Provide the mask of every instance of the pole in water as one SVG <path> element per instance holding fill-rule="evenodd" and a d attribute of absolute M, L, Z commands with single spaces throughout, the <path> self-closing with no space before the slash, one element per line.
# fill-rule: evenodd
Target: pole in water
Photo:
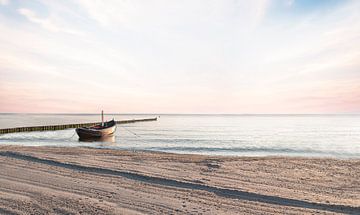
<path fill-rule="evenodd" d="M 104 122 L 103 109 L 101 113 L 102 120 L 102 124 L 100 125 L 104 126 Z"/>

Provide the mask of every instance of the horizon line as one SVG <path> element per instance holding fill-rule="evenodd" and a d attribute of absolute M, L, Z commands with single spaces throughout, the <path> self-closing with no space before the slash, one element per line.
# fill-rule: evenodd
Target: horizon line
<path fill-rule="evenodd" d="M 104 115 L 359 115 L 360 113 L 104 113 Z M 7 115 L 18 114 L 22 114 L 37 115 L 35 114 L 44 115 L 98 115 L 102 113 L 75 113 L 57 112 L 58 113 L 41 112 L 0 112 L 0 114 L 4 115 L 9 114 Z"/>

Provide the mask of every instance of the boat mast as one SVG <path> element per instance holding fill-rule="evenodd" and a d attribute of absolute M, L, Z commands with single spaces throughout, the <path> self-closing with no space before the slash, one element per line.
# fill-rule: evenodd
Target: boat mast
<path fill-rule="evenodd" d="M 102 109 L 101 115 L 102 121 L 101 125 L 104 126 L 104 120 L 103 111 Z"/>

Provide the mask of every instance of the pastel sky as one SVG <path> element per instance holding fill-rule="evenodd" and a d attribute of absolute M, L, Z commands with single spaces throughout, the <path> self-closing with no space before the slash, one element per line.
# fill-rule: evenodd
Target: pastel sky
<path fill-rule="evenodd" d="M 32 1 L 0 0 L 0 112 L 91 113 L 103 109 L 107 112 L 120 113 L 360 113 L 360 0 L 177 0 L 172 1 L 166 0 L 63 0 L 59 1 L 37 0 Z"/>

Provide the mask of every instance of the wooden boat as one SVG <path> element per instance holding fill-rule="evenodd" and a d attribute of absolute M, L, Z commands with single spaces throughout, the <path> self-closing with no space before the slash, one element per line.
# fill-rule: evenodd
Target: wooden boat
<path fill-rule="evenodd" d="M 102 123 L 94 126 L 89 127 L 85 127 L 77 128 L 76 131 L 80 139 L 99 139 L 111 136 L 115 133 L 116 129 L 116 123 L 114 119 L 110 121 L 106 122 L 104 122 L 103 111 L 102 112 Z"/>
<path fill-rule="evenodd" d="M 113 120 L 100 124 L 93 126 L 89 127 L 85 127 L 77 128 L 76 131 L 80 139 L 102 138 L 113 135 L 116 129 L 116 123 L 113 118 Z"/>

